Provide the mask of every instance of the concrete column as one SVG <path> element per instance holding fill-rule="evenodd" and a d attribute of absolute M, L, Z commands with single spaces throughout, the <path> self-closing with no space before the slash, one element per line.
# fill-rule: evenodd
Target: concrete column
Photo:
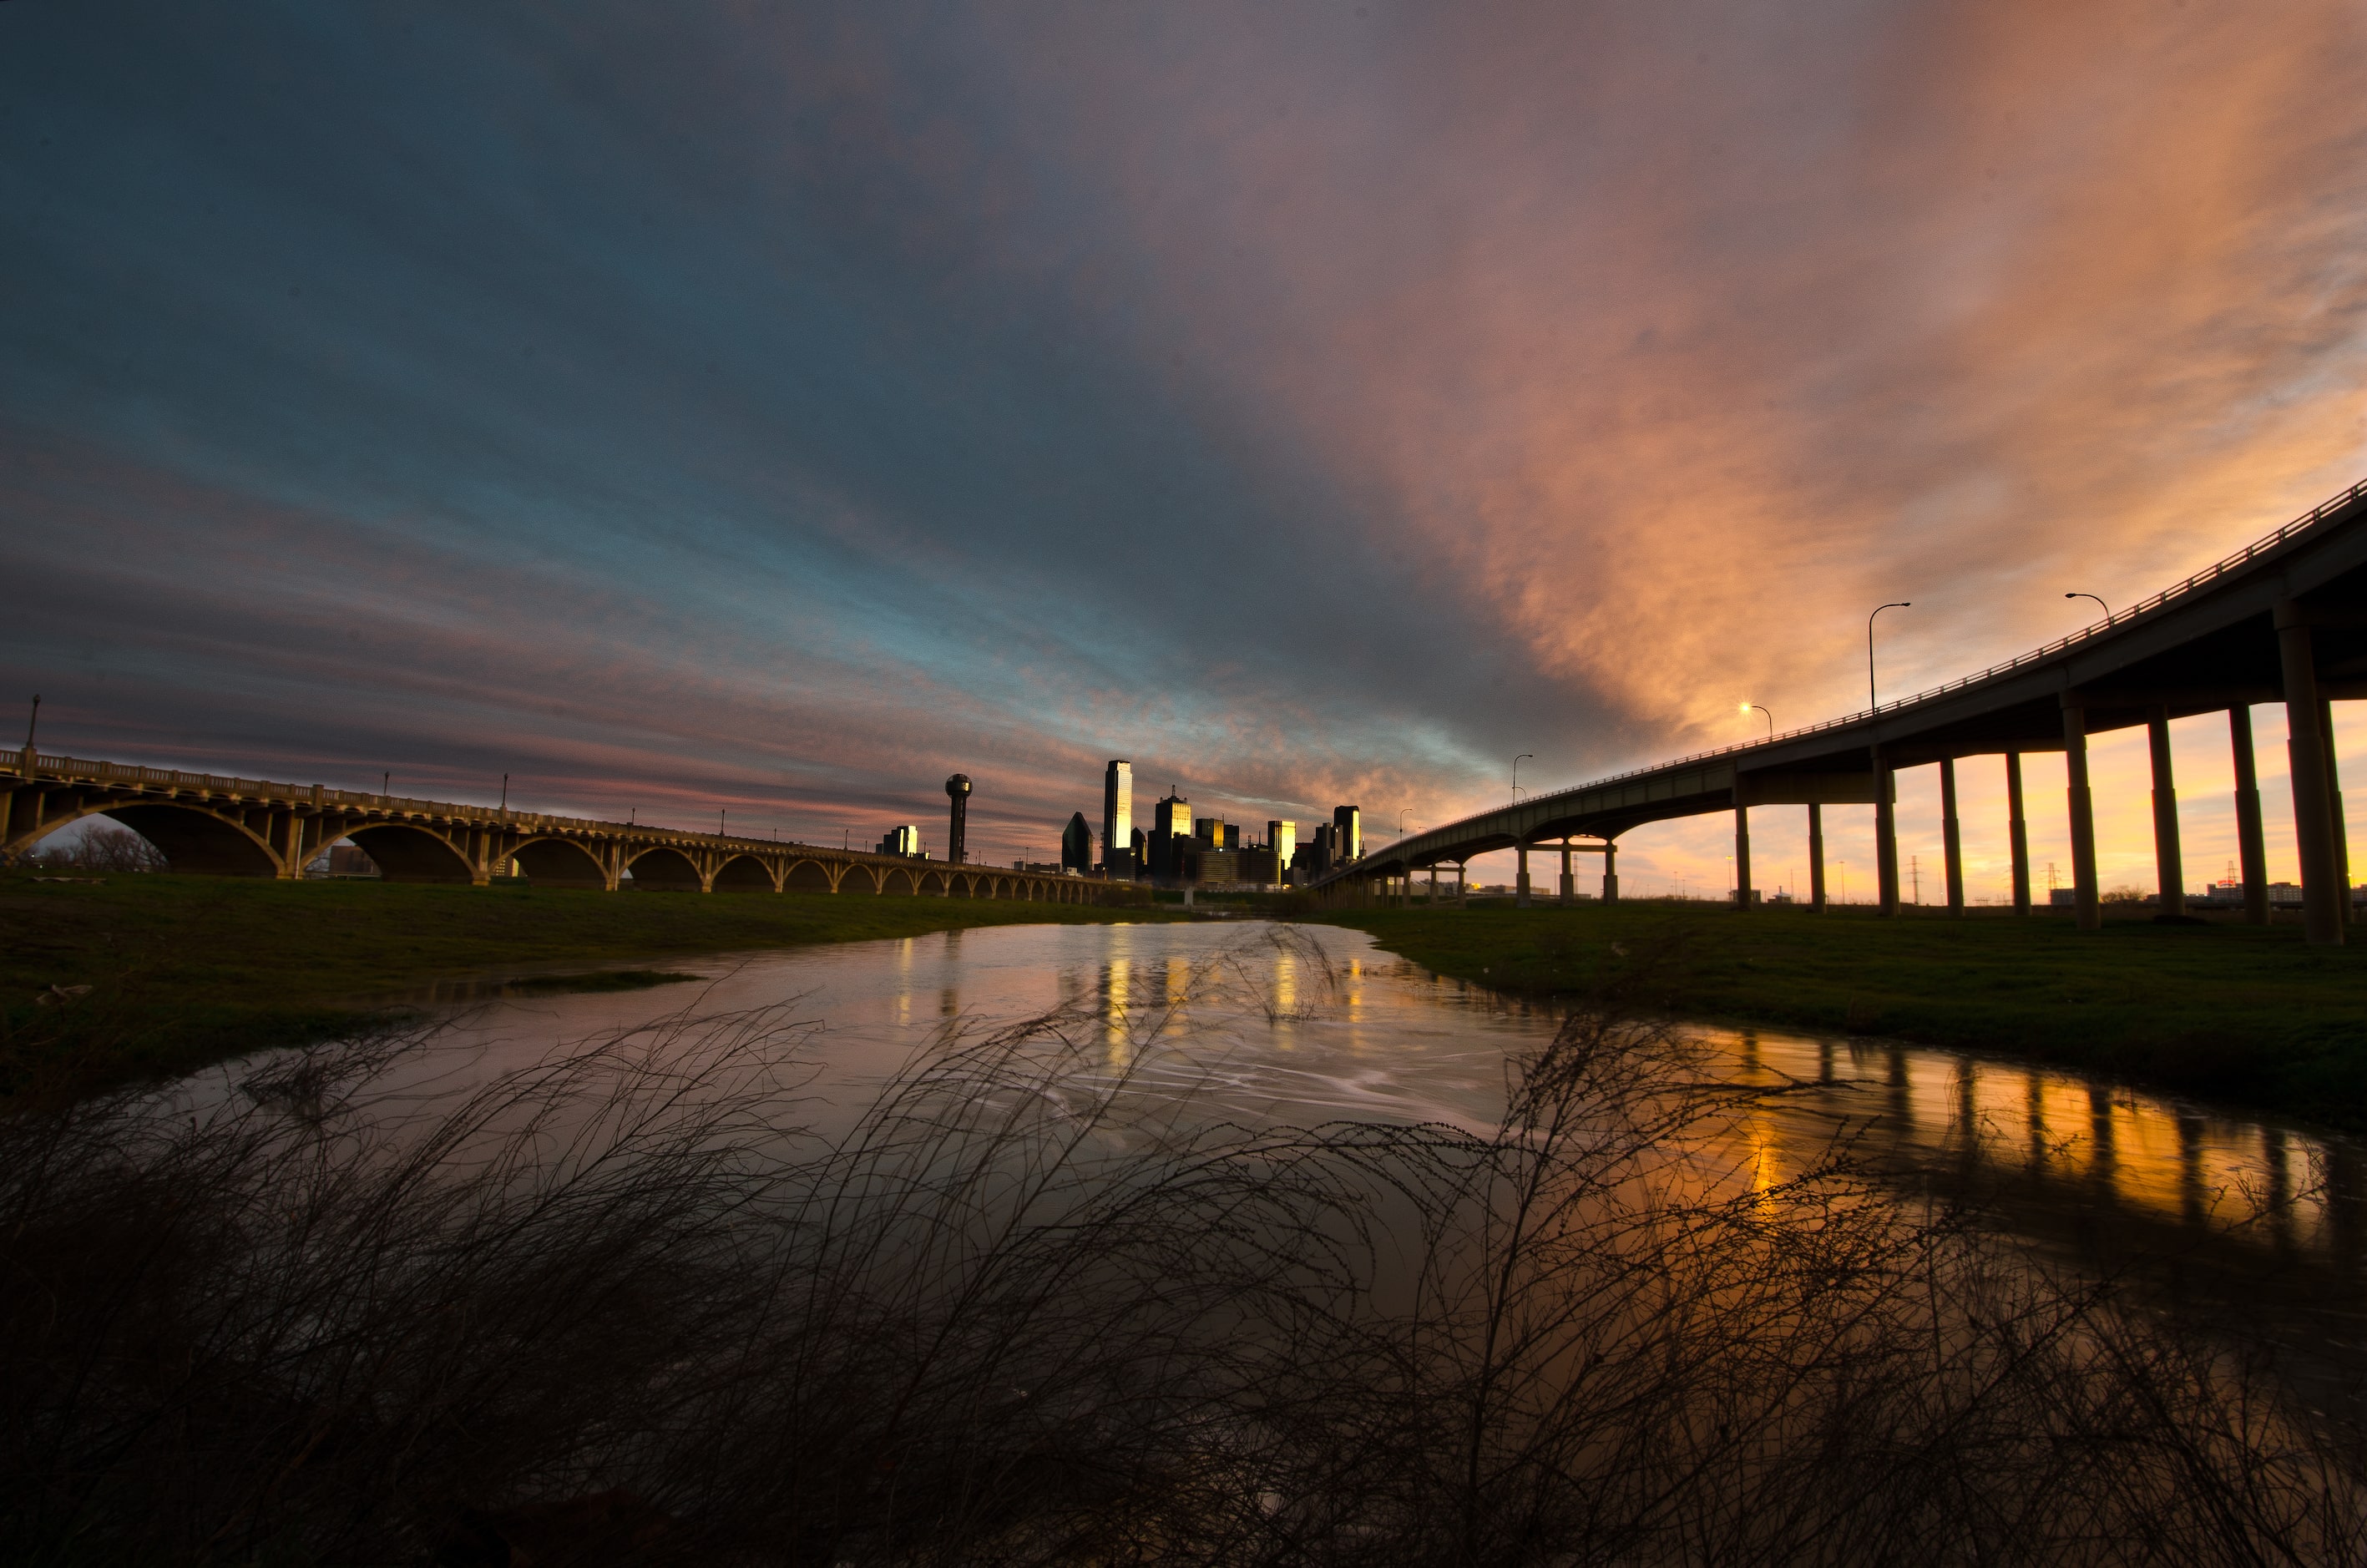
<path fill-rule="evenodd" d="M 2302 879 L 2305 941 L 2315 945 L 2340 945 L 2344 939 L 2341 904 L 2347 898 L 2346 878 L 2336 860 L 2330 782 L 2334 773 L 2326 755 L 2326 729 L 2316 672 L 2310 631 L 2293 602 L 2285 600 L 2275 606 L 2288 728 L 2296 835 Z"/>
<path fill-rule="evenodd" d="M 1458 909 L 1467 907 L 1467 892 L 1466 867 L 1464 863 L 1458 863 L 1456 869 L 1455 894 L 1454 899 Z"/>
<path fill-rule="evenodd" d="M 1603 851 L 1603 871 L 1602 899 L 1606 903 L 1616 903 L 1619 895 L 1618 880 L 1615 869 L 1616 843 L 1606 840 Z"/>
<path fill-rule="evenodd" d="M 2067 792 L 2076 899 L 2076 924 L 2078 929 L 2101 929 L 2101 914 L 2083 705 L 2076 694 L 2066 693 L 2062 699 L 2067 779 Z"/>
<path fill-rule="evenodd" d="M 1965 899 L 1955 773 L 1954 758 L 1943 758 L 1940 765 L 1942 790 L 1944 876 L 1948 914 L 1953 917 L 1962 917 L 1965 908 Z"/>
<path fill-rule="evenodd" d="M 2341 895 L 2337 903 L 2346 925 L 2352 923 L 2351 878 L 2347 845 L 2347 818 L 2339 779 L 2339 754 L 2332 720 L 2330 700 L 2322 700 L 2324 740 L 2324 750 L 2327 761 L 2329 810 L 2335 858 Z"/>
<path fill-rule="evenodd" d="M 1824 868 L 1824 849 L 1820 804 L 1811 803 L 1807 806 L 1808 852 L 1812 912 L 1824 912 L 1828 903 Z"/>
<path fill-rule="evenodd" d="M 1524 841 L 1516 846 L 1518 865 L 1516 903 L 1518 907 L 1525 908 L 1531 905 L 1531 887 L 1528 865 L 1528 846 Z"/>
<path fill-rule="evenodd" d="M 1569 907 L 1575 903 L 1575 895 L 1569 841 L 1566 837 L 1560 846 L 1561 864 L 1558 901 L 1562 906 Z"/>
<path fill-rule="evenodd" d="M 1875 806 L 1878 898 L 1878 914 L 1887 917 L 1899 916 L 1901 909 L 1895 816 L 1894 785 L 1892 773 L 1878 744 L 1872 749 Z"/>
<path fill-rule="evenodd" d="M 2009 812 L 2009 830 L 2011 867 L 2011 890 L 2014 913 L 2021 917 L 2031 914 L 2031 881 L 2021 752 L 2010 751 L 2005 754 Z"/>
<path fill-rule="evenodd" d="M 1426 909 L 1435 909 L 1438 903 L 1438 885 L 1437 864 L 1433 861 L 1428 869 L 1428 886 L 1426 899 Z"/>
<path fill-rule="evenodd" d="M 1737 909 L 1746 911 L 1751 907 L 1750 896 L 1752 886 L 1748 807 L 1737 806 L 1735 810 L 1735 861 L 1737 882 L 1734 896 Z"/>
<path fill-rule="evenodd" d="M 2148 737 L 2151 756 L 2153 822 L 2157 860 L 2157 914 L 2164 917 L 2182 916 L 2186 912 L 2180 826 L 2178 819 L 2168 711 L 2165 705 L 2156 704 L 2148 715 Z"/>
<path fill-rule="evenodd" d="M 2255 748 L 2248 704 L 2237 704 L 2227 710 L 2235 775 L 2235 808 L 2247 922 L 2265 926 L 2270 916 L 2265 864 L 2265 849 L 2260 801 L 2257 781 Z"/>

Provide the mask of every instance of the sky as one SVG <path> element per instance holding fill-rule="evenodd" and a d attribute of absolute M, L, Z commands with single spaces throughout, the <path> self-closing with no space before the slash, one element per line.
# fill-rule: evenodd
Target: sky
<path fill-rule="evenodd" d="M 1524 788 L 1552 789 L 1712 745 L 1832 717 L 1864 705 L 1864 614 L 1885 601 L 1878 676 L 1886 700 L 2014 655 L 2091 619 L 2199 569 L 2367 474 L 2367 13 L 2350 0 L 2033 3 L 1127 5 L 104 4 L 0 5 L 0 525 L 13 592 L 0 627 L 0 701 L 40 696 L 45 751 L 491 802 L 556 811 L 858 843 L 910 820 L 940 849 L 946 774 L 972 776 L 972 844 L 991 858 L 1051 858 L 1070 811 L 1097 822 L 1102 762 L 1133 759 L 1139 813 L 1173 784 L 1204 813 L 1252 824 L 1361 804 L 1370 835 L 1444 823 Z M 2191 882 L 2234 853 L 2225 722 L 2176 727 Z M 2097 743 L 2105 885 L 2149 878 L 2145 748 L 2135 731 Z M 1628 891 L 1724 890 L 1730 821 L 1637 829 L 1621 857 Z M 1974 896 L 2003 896 L 2002 786 L 1989 759 L 1962 764 Z M 2280 710 L 2257 713 L 2273 875 L 2292 874 Z M 2033 857 L 2064 861 L 2059 758 L 2032 758 Z M 1902 774 L 1902 857 L 1938 856 L 1931 769 Z M 1871 810 L 1829 812 L 1851 896 L 1871 895 Z M 1797 811 L 1758 812 L 1760 882 L 1788 883 Z M 2367 767 L 2367 714 L 2337 705 L 2345 767 Z"/>

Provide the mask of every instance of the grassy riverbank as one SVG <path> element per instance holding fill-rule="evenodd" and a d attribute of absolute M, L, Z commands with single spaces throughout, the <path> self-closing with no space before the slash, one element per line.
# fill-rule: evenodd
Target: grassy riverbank
<path fill-rule="evenodd" d="M 2168 1089 L 2357 1128 L 2367 1127 L 2367 932 L 2339 950 L 2307 949 L 2296 926 L 2157 926 L 2146 920 L 2111 920 L 2100 933 L 2078 933 L 2065 918 L 1976 915 L 1958 921 L 1926 915 L 1885 922 L 1865 912 L 1770 910 L 1742 916 L 1696 906 L 1633 903 L 1606 907 L 1327 912 L 1316 917 L 1369 931 L 1382 946 L 1438 972 L 1533 996 L 1623 987 L 1638 1004 L 1691 1017 L 1898 1038 L 2027 1057 Z"/>
<path fill-rule="evenodd" d="M 522 885 L 469 888 L 355 881 L 290 883 L 169 875 L 109 875 L 96 881 L 47 881 L 16 870 L 0 874 L 0 1091 L 68 1092 L 188 1069 L 228 1054 L 323 1038 L 347 1028 L 387 996 L 436 984 L 706 953 L 911 936 L 962 926 L 1168 918 L 1160 913 L 1036 903 L 798 894 L 609 893 Z"/>

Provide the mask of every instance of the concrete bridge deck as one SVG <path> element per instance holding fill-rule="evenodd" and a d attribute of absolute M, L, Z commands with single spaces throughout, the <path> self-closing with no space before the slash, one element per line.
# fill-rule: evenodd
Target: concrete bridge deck
<path fill-rule="evenodd" d="M 707 892 L 821 892 L 1013 899 L 1078 903 L 1111 902 L 1117 890 L 1098 881 L 857 852 L 803 844 L 685 831 L 41 755 L 28 751 L 0 755 L 0 852 L 15 858 L 71 822 L 104 814 L 153 842 L 175 870 L 294 880 L 323 848 L 346 838 L 362 847 L 389 881 L 484 885 L 497 867 L 512 860 L 532 883 L 617 891 L 629 874 L 633 887 Z"/>
<path fill-rule="evenodd" d="M 1750 890 L 1750 808 L 1784 803 L 1807 807 L 1813 908 L 1824 907 L 1821 807 L 1850 802 L 1875 807 L 1881 909 L 1899 912 L 1894 774 L 1902 767 L 1939 766 L 1949 907 L 1964 907 L 1953 765 L 1965 756 L 2003 754 L 2008 762 L 2015 908 L 2027 912 L 2030 882 L 2019 756 L 2024 752 L 2066 752 L 2078 920 L 2091 928 L 2101 919 L 2085 737 L 2140 724 L 2150 729 L 2160 910 L 2181 914 L 2185 901 L 2167 724 L 2174 718 L 2223 710 L 2229 715 L 2248 912 L 2267 919 L 2267 889 L 2249 715 L 2251 704 L 2282 701 L 2288 710 L 2305 922 L 2312 941 L 2340 942 L 2350 900 L 2348 858 L 2327 702 L 2367 697 L 2367 483 L 2361 483 L 2214 566 L 2048 646 L 1908 699 L 1762 740 L 1726 747 L 1546 794 L 1423 832 L 1333 870 L 1312 885 L 1331 897 L 1364 900 L 1424 869 L 1463 865 L 1476 855 L 1511 847 L 1518 853 L 1520 897 L 1529 899 L 1528 850 L 1547 846 L 1563 853 L 1561 897 L 1571 897 L 1570 853 L 1601 854 L 1605 898 L 1616 898 L 1616 837 L 1642 824 L 1723 811 L 1735 813 L 1737 888 Z"/>

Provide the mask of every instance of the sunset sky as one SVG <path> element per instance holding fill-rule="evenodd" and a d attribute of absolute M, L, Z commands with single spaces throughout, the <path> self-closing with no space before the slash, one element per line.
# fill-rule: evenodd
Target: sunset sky
<path fill-rule="evenodd" d="M 1049 858 L 1070 811 L 1096 818 L 1103 759 L 1134 760 L 1139 812 L 1172 781 L 1205 812 L 1252 824 L 1361 803 L 1370 834 L 1444 822 L 1527 786 L 1551 788 L 1751 735 L 1863 706 L 1865 612 L 1881 602 L 1885 699 L 1961 676 L 2061 633 L 2174 581 L 2367 475 L 2367 10 L 2352 0 L 2015 4 L 18 4 L 0 6 L 0 516 L 6 543 L 6 701 L 41 693 L 44 750 L 491 802 L 506 771 L 514 805 L 837 841 L 916 820 L 941 851 L 944 776 L 971 774 L 973 845 Z M 2224 721 L 2176 726 L 2191 883 L 2235 854 Z M 2104 885 L 2150 877 L 2142 732 L 2097 744 Z M 1622 855 L 1630 892 L 1722 891 L 1728 822 L 1638 829 Z M 1988 759 L 1963 764 L 1974 894 L 2003 896 L 2002 786 Z M 2293 874 L 2281 709 L 2257 713 L 2273 876 Z M 2033 858 L 2067 864 L 2059 757 L 2032 759 Z M 1936 782 L 1902 775 L 1902 861 L 1937 862 Z M 2337 705 L 2355 843 L 2367 843 L 2367 713 Z M 1851 898 L 1872 895 L 1870 809 L 1831 812 Z M 1767 810 L 1758 881 L 1789 883 L 1798 810 Z"/>

